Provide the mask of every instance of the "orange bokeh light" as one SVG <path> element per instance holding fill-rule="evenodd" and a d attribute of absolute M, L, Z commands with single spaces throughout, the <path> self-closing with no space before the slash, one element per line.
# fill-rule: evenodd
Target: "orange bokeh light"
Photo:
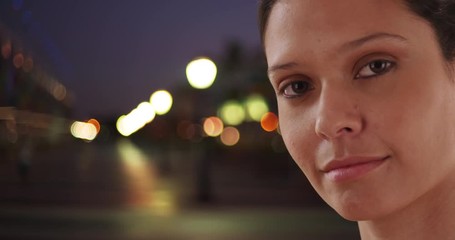
<path fill-rule="evenodd" d="M 86 122 L 89 123 L 95 126 L 97 133 L 101 132 L 100 131 L 100 127 L 101 127 L 99 122 L 95 119 L 91 119 Z"/>
<path fill-rule="evenodd" d="M 224 127 L 223 123 L 221 119 L 217 117 L 210 117 L 204 120 L 203 126 L 204 132 L 209 136 L 214 137 L 219 136 L 222 132 L 224 128 Z"/>
<path fill-rule="evenodd" d="M 237 144 L 240 139 L 240 134 L 238 130 L 234 127 L 229 127 L 225 128 L 220 137 L 222 143 L 227 146 L 232 146 L 236 144 Z"/>
<path fill-rule="evenodd" d="M 261 121 L 261 126 L 265 131 L 270 132 L 274 131 L 277 129 L 278 125 L 278 118 L 276 114 L 272 112 L 268 112 L 262 116 Z"/>

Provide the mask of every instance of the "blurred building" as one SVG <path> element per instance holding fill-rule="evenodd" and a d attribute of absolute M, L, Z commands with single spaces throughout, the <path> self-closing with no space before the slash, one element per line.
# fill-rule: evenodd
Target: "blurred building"
<path fill-rule="evenodd" d="M 21 39 L 13 34 L 5 25 L 0 22 L 0 44 L 1 48 L 0 63 L 0 145 L 2 160 L 9 156 L 9 158 L 16 158 L 24 145 L 30 146 L 32 141 L 34 146 L 42 146 L 48 144 L 55 144 L 69 133 L 68 120 L 71 114 L 71 95 L 68 89 L 56 78 L 41 68 L 39 62 L 31 53 L 32 51 L 23 45 Z"/>

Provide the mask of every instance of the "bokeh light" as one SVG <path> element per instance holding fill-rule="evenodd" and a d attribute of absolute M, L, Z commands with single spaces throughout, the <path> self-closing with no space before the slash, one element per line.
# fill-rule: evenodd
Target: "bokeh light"
<path fill-rule="evenodd" d="M 71 126 L 70 130 L 72 135 L 76 138 L 82 139 L 84 140 L 91 141 L 95 139 L 97 135 L 97 130 L 95 126 L 93 124 L 84 122 L 76 121 L 71 125 Z"/>
<path fill-rule="evenodd" d="M 132 134 L 133 132 L 128 126 L 127 122 L 126 121 L 126 115 L 122 115 L 117 119 L 116 126 L 117 130 L 120 134 L 124 136 L 128 136 Z"/>
<path fill-rule="evenodd" d="M 222 133 L 220 137 L 221 142 L 225 145 L 228 146 L 232 146 L 236 144 L 237 144 L 240 139 L 240 134 L 238 130 L 234 127 L 226 127 Z"/>
<path fill-rule="evenodd" d="M 220 107 L 218 115 L 223 121 L 226 125 L 230 125 L 235 126 L 241 124 L 245 119 L 245 111 L 242 105 L 237 101 L 231 100 L 226 102 Z"/>
<path fill-rule="evenodd" d="M 215 137 L 219 136 L 222 132 L 224 128 L 224 125 L 221 119 L 213 116 L 213 117 L 206 118 L 203 124 L 203 129 L 204 131 L 208 136 Z"/>
<path fill-rule="evenodd" d="M 258 122 L 260 122 L 263 115 L 269 111 L 269 108 L 264 97 L 258 94 L 253 94 L 248 97 L 245 102 L 245 106 L 247 115 L 249 119 Z"/>
<path fill-rule="evenodd" d="M 202 127 L 198 124 L 193 123 L 187 120 L 183 120 L 178 123 L 177 128 L 177 133 L 179 137 L 185 140 L 189 140 L 193 142 L 198 142 L 203 139 L 202 138 L 202 131 L 203 131 Z"/>
<path fill-rule="evenodd" d="M 117 124 L 116 124 L 118 132 L 124 136 L 126 137 L 129 136 L 144 126 L 144 124 L 137 119 L 134 115 L 130 113 L 129 115 L 123 115 L 117 120 Z"/>
<path fill-rule="evenodd" d="M 66 97 L 67 93 L 66 89 L 62 84 L 58 83 L 53 83 L 52 90 L 52 94 L 56 100 L 61 101 L 63 101 Z"/>
<path fill-rule="evenodd" d="M 129 114 L 120 116 L 116 123 L 116 127 L 119 133 L 126 137 L 136 132 L 145 126 L 146 124 L 152 122 L 155 117 L 155 111 L 152 105 L 148 102 L 143 102 L 138 105 L 138 107 L 131 111 Z"/>
<path fill-rule="evenodd" d="M 161 115 L 168 113 L 172 107 L 173 101 L 172 95 L 167 91 L 165 90 L 160 90 L 153 93 L 150 98 L 150 102 L 155 110 L 156 114 Z"/>
<path fill-rule="evenodd" d="M 6 59 L 10 57 L 11 56 L 12 48 L 11 43 L 12 42 L 8 41 L 2 44 L 1 53 L 3 58 Z"/>
<path fill-rule="evenodd" d="M 145 123 L 150 123 L 155 117 L 156 110 L 152 104 L 148 102 L 143 102 L 139 104 L 136 109 L 139 120 Z"/>
<path fill-rule="evenodd" d="M 262 116 L 261 121 L 261 126 L 265 131 L 270 132 L 274 131 L 277 129 L 278 125 L 278 118 L 276 114 L 272 112 L 268 112 Z"/>
<path fill-rule="evenodd" d="M 97 133 L 99 133 L 101 129 L 101 126 L 98 120 L 91 118 L 93 119 L 90 119 L 86 122 L 92 124 L 95 126 L 95 127 L 97 131 Z"/>
<path fill-rule="evenodd" d="M 207 58 L 200 58 L 190 62 L 187 66 L 186 71 L 187 78 L 190 84 L 193 88 L 200 89 L 205 89 L 211 86 L 215 80 L 217 72 L 217 68 L 214 62 Z"/>
<path fill-rule="evenodd" d="M 15 67 L 19 69 L 20 68 L 23 66 L 25 59 L 24 61 L 24 57 L 22 53 L 18 53 L 14 56 L 13 61 L 13 63 Z"/>
<path fill-rule="evenodd" d="M 184 121 L 179 122 L 177 126 L 177 133 L 179 137 L 186 140 L 190 140 L 194 135 L 195 134 L 195 130 L 192 123 L 189 121 L 184 120 Z"/>

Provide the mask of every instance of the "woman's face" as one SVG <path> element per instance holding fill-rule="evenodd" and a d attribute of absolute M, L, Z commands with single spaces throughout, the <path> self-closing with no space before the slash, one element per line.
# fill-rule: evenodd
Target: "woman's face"
<path fill-rule="evenodd" d="M 278 0 L 271 13 L 265 35 L 265 46 L 269 69 L 269 77 L 277 95 L 281 131 L 289 152 L 322 198 L 345 218 L 359 220 L 378 218 L 397 212 L 438 191 L 455 170 L 455 88 L 448 62 L 442 56 L 437 41 L 430 25 L 407 9 L 402 1 L 392 0 Z"/>

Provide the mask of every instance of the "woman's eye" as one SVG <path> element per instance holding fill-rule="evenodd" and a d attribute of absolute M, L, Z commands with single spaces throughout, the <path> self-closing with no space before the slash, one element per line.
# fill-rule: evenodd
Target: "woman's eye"
<path fill-rule="evenodd" d="M 387 72 L 393 67 L 394 63 L 390 61 L 386 60 L 375 60 L 362 67 L 357 74 L 355 78 L 366 78 L 375 76 L 383 74 Z"/>
<path fill-rule="evenodd" d="M 312 89 L 311 83 L 310 83 L 306 81 L 295 81 L 285 86 L 285 88 L 283 90 L 283 95 L 287 97 L 294 97 L 301 96 L 305 94 Z"/>

